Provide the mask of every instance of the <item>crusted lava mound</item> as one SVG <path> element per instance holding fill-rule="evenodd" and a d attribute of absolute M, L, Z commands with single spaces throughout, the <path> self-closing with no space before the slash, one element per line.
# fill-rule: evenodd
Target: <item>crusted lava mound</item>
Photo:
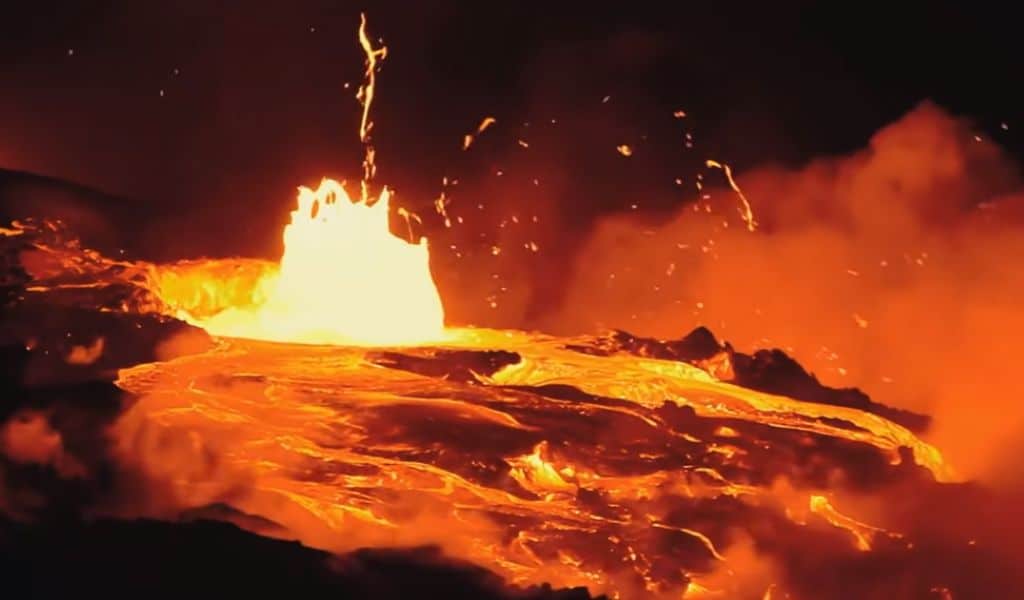
<path fill-rule="evenodd" d="M 780 349 L 761 349 L 752 355 L 736 352 L 730 344 L 718 341 L 710 330 L 699 326 L 680 340 L 659 340 L 634 336 L 624 331 L 616 331 L 608 335 L 597 346 L 603 352 L 626 351 L 637 355 L 686 362 L 711 368 L 713 372 L 743 387 L 812 402 L 854 408 L 879 415 L 917 432 L 926 431 L 931 417 L 873 402 L 864 392 L 854 388 L 838 389 L 824 386 L 795 360 Z M 582 351 L 595 351 L 591 348 L 578 347 Z"/>

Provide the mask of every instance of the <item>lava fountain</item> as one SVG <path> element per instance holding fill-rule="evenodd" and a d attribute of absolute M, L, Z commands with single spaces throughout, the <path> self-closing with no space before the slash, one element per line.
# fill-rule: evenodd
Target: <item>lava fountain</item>
<path fill-rule="evenodd" d="M 316 190 L 305 187 L 299 189 L 298 205 L 284 231 L 284 252 L 276 273 L 268 273 L 258 283 L 263 300 L 249 306 L 230 306 L 208 317 L 198 317 L 182 312 L 184 319 L 214 335 L 291 342 L 350 345 L 406 345 L 444 339 L 443 307 L 429 268 L 428 246 L 425 239 L 412 244 L 389 233 L 389 191 L 385 188 L 375 203 L 353 202 L 339 182 L 325 178 Z"/>
<path fill-rule="evenodd" d="M 445 339 L 443 306 L 429 267 L 427 238 L 406 242 L 389 231 L 390 192 L 385 186 L 376 199 L 369 191 L 376 169 L 370 135 L 373 127 L 370 112 L 375 93 L 376 72 L 387 53 L 386 47 L 374 48 L 368 34 L 366 18 L 362 14 L 358 38 L 366 56 L 365 81 L 356 95 L 363 107 L 358 136 L 366 148 L 359 199 L 353 202 L 342 183 L 325 177 L 316 190 L 300 186 L 297 205 L 283 233 L 284 252 L 277 269 L 269 268 L 252 282 L 248 301 L 240 304 L 224 297 L 223 281 L 211 281 L 208 273 L 187 272 L 182 282 L 182 269 L 153 271 L 154 289 L 163 302 L 180 318 L 218 336 L 319 344 L 354 345 L 409 345 Z M 196 287 L 203 287 L 220 300 L 215 309 L 198 312 L 182 300 L 193 297 Z"/>

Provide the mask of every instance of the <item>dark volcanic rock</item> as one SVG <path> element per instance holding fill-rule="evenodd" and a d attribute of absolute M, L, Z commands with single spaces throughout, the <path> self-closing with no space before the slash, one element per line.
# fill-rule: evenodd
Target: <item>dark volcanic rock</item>
<path fill-rule="evenodd" d="M 503 367 L 520 361 L 519 355 L 513 352 L 497 350 L 491 351 L 462 350 L 454 351 L 431 351 L 426 355 L 414 354 L 412 350 L 403 353 L 399 352 L 371 352 L 367 354 L 367 359 L 376 364 L 387 367 L 411 372 L 432 377 L 440 377 L 461 382 L 471 382 L 475 380 L 474 374 L 492 375 Z"/>
<path fill-rule="evenodd" d="M 208 521 L 169 523 L 143 520 L 131 522 L 113 521 L 47 523 L 30 526 L 0 519 L 0 576 L 11 597 L 55 598 L 86 597 L 121 598 L 158 597 L 188 598 L 221 596 L 262 598 L 268 596 L 355 599 L 442 598 L 446 599 L 585 600 L 591 597 L 585 590 L 555 590 L 545 587 L 522 589 L 505 586 L 496 575 L 478 567 L 445 559 L 435 548 L 363 550 L 337 557 L 290 542 L 275 540 L 242 531 L 231 524 Z"/>
<path fill-rule="evenodd" d="M 25 172 L 0 169 L 0 225 L 6 226 L 10 221 L 30 218 L 62 221 L 81 239 L 86 247 L 97 249 L 109 256 L 117 256 L 120 250 L 125 249 L 135 256 L 142 255 L 139 251 L 146 246 L 145 229 L 139 225 L 154 220 L 156 210 L 161 209 L 148 203 L 122 198 L 80 185 L 59 179 Z"/>
<path fill-rule="evenodd" d="M 873 401 L 857 388 L 833 388 L 823 385 L 796 361 L 781 350 L 768 350 L 760 350 L 751 355 L 733 352 L 731 354 L 737 384 L 749 388 L 776 394 L 785 395 L 802 400 L 832 405 L 849 407 L 873 413 L 905 426 L 914 431 L 924 431 L 932 421 L 929 416 L 887 406 Z"/>
<path fill-rule="evenodd" d="M 879 415 L 917 432 L 927 429 L 931 421 L 930 417 L 909 411 L 890 407 L 873 401 L 857 388 L 832 388 L 821 384 L 815 376 L 807 371 L 794 359 L 780 349 L 760 350 L 751 355 L 736 351 L 727 342 L 719 342 L 708 328 L 698 327 L 679 340 L 660 340 L 635 336 L 623 331 L 615 331 L 585 347 L 573 346 L 572 349 L 593 354 L 606 354 L 618 351 L 624 351 L 635 355 L 697 364 L 723 353 L 727 356 L 734 376 L 733 383 L 755 390 L 782 395 L 805 401 L 854 408 Z"/>
<path fill-rule="evenodd" d="M 718 342 L 710 330 L 704 327 L 698 327 L 682 339 L 674 341 L 640 337 L 621 330 L 615 330 L 606 336 L 598 338 L 586 345 L 569 345 L 568 348 L 579 352 L 596 355 L 606 355 L 619 351 L 625 351 L 635 355 L 667 360 L 691 362 L 708 359 L 728 347 Z"/>
<path fill-rule="evenodd" d="M 205 332 L 179 321 L 150 314 L 143 315 L 115 312 L 103 312 L 59 305 L 34 305 L 10 306 L 0 324 L 0 346 L 11 348 L 19 347 L 26 351 L 20 370 L 20 381 L 27 386 L 42 386 L 92 381 L 113 381 L 117 369 L 157 360 L 161 345 L 178 335 L 189 334 L 195 348 L 211 347 L 212 343 Z"/>

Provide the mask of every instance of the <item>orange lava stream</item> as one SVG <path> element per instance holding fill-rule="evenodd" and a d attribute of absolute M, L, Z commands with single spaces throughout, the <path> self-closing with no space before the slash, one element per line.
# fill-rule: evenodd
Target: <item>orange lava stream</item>
<path fill-rule="evenodd" d="M 831 524 L 835 526 L 849 531 L 856 541 L 856 545 L 859 550 L 867 552 L 872 549 L 872 540 L 876 534 L 888 534 L 899 538 L 898 534 L 891 534 L 883 529 L 859 521 L 841 513 L 832 505 L 828 498 L 822 495 L 811 495 L 809 502 L 809 507 L 812 512 L 819 515 Z"/>
<path fill-rule="evenodd" d="M 696 581 L 675 579 L 654 568 L 658 535 L 671 535 L 708 566 L 727 560 L 712 533 L 672 521 L 672 502 L 727 497 L 757 504 L 777 497 L 773 486 L 728 480 L 721 472 L 745 462 L 742 453 L 724 456 L 687 433 L 669 431 L 656 415 L 663 402 L 692 408 L 699 415 L 852 442 L 896 458 L 898 446 L 912 447 L 916 460 L 941 480 L 951 476 L 937 451 L 901 427 L 876 416 L 846 408 L 802 402 L 728 385 L 687 364 L 620 354 L 598 356 L 566 348 L 586 341 L 519 332 L 459 329 L 444 347 L 411 349 L 409 356 L 433 357 L 437 352 L 503 350 L 518 353 L 520 361 L 466 383 L 380 366 L 379 351 L 337 346 L 302 346 L 224 339 L 212 352 L 124 369 L 116 383 L 139 400 L 113 431 L 124 456 L 152 478 L 170 484 L 175 510 L 221 502 L 277 525 L 273 528 L 242 524 L 265 534 L 298 539 L 311 546 L 337 552 L 368 546 L 438 544 L 450 555 L 477 562 L 520 584 L 580 585 L 625 597 L 681 593 Z M 627 468 L 613 466 L 597 444 L 556 442 L 560 426 L 586 431 L 588 421 L 609 418 L 633 424 L 620 433 L 628 443 L 628 429 L 659 431 L 680 448 L 704 447 L 705 459 L 669 468 L 644 466 L 674 451 L 656 444 L 640 451 Z M 803 502 L 828 524 L 850 532 L 852 547 L 867 551 L 878 529 L 837 512 L 824 496 L 810 493 Z M 571 386 L 592 395 L 593 400 L 557 401 L 528 391 L 554 385 Z M 730 440 L 742 435 L 733 426 L 713 434 Z M 509 451 L 525 444 L 531 451 Z M 596 494 L 603 503 L 586 500 Z"/>

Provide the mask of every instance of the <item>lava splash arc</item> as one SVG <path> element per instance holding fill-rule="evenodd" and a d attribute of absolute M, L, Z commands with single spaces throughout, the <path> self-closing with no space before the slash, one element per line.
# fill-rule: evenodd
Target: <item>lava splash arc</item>
<path fill-rule="evenodd" d="M 325 178 L 316 190 L 300 186 L 297 205 L 284 232 L 284 251 L 277 272 L 266 273 L 258 284 L 253 305 L 231 307 L 206 317 L 184 313 L 179 316 L 215 335 L 232 337 L 306 343 L 354 345 L 410 345 L 439 340 L 445 337 L 443 305 L 429 268 L 429 253 L 426 238 L 410 243 L 391 234 L 388 224 L 390 192 L 385 187 L 374 203 L 365 199 L 353 203 L 341 183 Z"/>

